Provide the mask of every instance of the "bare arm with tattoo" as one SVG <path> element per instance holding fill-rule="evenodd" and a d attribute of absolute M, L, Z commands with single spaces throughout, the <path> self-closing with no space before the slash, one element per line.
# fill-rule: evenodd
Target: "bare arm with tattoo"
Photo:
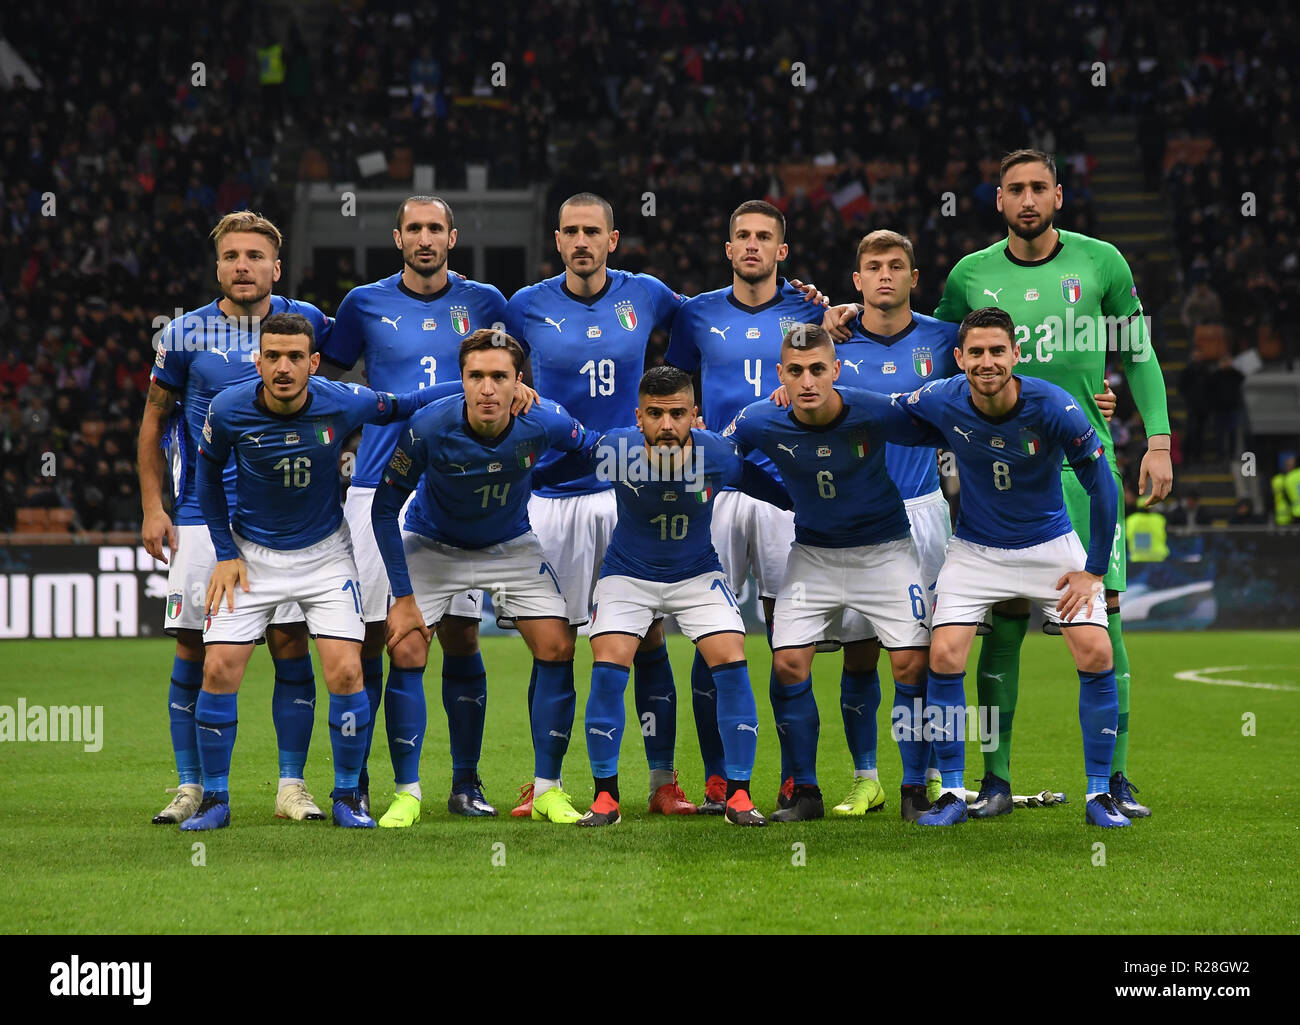
<path fill-rule="evenodd" d="M 178 397 L 176 393 L 155 381 L 151 381 L 141 422 L 138 443 L 138 464 L 143 513 L 142 540 L 145 548 L 155 558 L 165 563 L 169 560 L 163 550 L 164 541 L 174 554 L 178 542 L 175 528 L 164 507 L 163 493 L 166 465 L 160 443 L 167 419 L 171 415 Z"/>

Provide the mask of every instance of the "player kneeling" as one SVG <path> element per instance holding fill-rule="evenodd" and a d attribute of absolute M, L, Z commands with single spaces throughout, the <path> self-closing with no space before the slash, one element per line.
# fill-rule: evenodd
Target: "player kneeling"
<path fill-rule="evenodd" d="M 257 364 L 260 380 L 229 387 L 213 399 L 201 435 L 197 495 L 218 559 L 207 590 L 204 681 L 194 710 L 205 789 L 201 805 L 179 828 L 190 831 L 224 828 L 230 821 L 228 780 L 237 727 L 237 693 L 256 640 L 263 635 L 278 605 L 297 601 L 316 642 L 330 699 L 329 720 L 335 770 L 333 818 L 340 826 L 370 828 L 376 824 L 359 806 L 357 787 L 370 713 L 361 678 L 360 651 L 364 627 L 357 574 L 342 510 L 337 465 L 343 438 L 362 424 L 398 421 L 445 392 L 432 389 L 396 396 L 313 377 L 320 361 L 311 324 L 299 314 L 275 314 L 262 322 Z M 235 510 L 230 513 L 221 475 L 233 450 L 237 467 Z"/>
<path fill-rule="evenodd" d="M 392 732 L 398 743 L 391 750 L 398 793 L 380 826 L 411 826 L 420 816 L 419 761 L 426 722 L 423 677 L 431 633 L 458 594 L 476 589 L 490 592 L 499 615 L 514 619 L 535 660 L 536 688 L 531 714 L 535 764 L 533 820 L 572 823 L 580 817 L 559 779 L 576 708 L 572 642 L 564 598 L 526 514 L 535 465 L 547 450 L 575 451 L 595 441 L 559 404 L 541 400 L 526 416 L 511 415 L 525 354 L 515 340 L 502 332 L 482 329 L 466 337 L 458 353 L 465 396 L 437 403 L 415 417 L 395 449 L 373 501 L 372 522 L 394 599 L 388 614 L 387 641 L 393 669 L 388 688 L 388 711 L 400 706 L 405 718 Z M 417 491 L 400 530 L 397 516 L 412 489 Z M 400 705 L 392 703 L 395 692 L 403 694 Z"/>
<path fill-rule="evenodd" d="M 624 694 L 636 649 L 656 618 L 670 613 L 707 663 L 717 687 L 717 724 L 722 741 L 726 774 L 725 817 L 732 825 L 762 826 L 767 823 L 748 796 L 757 743 L 757 711 L 745 661 L 743 620 L 711 539 L 713 501 L 723 487 L 734 487 L 786 510 L 790 508 L 789 494 L 763 470 L 741 458 L 734 444 L 709 431 L 691 429 L 698 414 L 690 375 L 667 365 L 646 372 L 638 388 L 637 428 L 609 430 L 591 451 L 566 458 L 574 476 L 591 472 L 616 485 L 617 520 L 595 590 L 591 631 L 593 671 L 585 722 L 588 751 L 594 778 L 595 801 L 578 826 L 605 826 L 619 823 L 618 761 L 625 720 Z"/>
<path fill-rule="evenodd" d="M 1117 492 L 1098 434 L 1068 392 L 1046 381 L 1012 374 L 1020 356 L 1013 321 L 1005 311 L 990 307 L 968 313 L 960 326 L 956 359 L 965 376 L 930 384 L 895 403 L 932 427 L 955 455 L 962 483 L 961 510 L 938 580 L 927 694 L 926 727 L 933 731 L 943 794 L 918 825 L 951 826 L 967 820 L 963 780 L 965 743 L 964 670 L 977 627 L 993 603 L 1023 597 L 1038 603 L 1050 622 L 1059 622 L 1077 668 L 1080 685 L 1079 711 L 1087 779 L 1086 823 L 1109 828 L 1131 825 L 1110 794 L 1109 779 L 1118 721 L 1118 698 L 1102 581 L 1116 524 Z M 1060 465 L 1064 455 L 1090 497 L 1090 540 L 1086 555 L 1073 529 L 1062 496 Z"/>

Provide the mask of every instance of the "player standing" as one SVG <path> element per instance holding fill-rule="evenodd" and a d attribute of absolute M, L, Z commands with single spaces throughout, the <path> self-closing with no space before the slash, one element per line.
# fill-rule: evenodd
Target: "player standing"
<path fill-rule="evenodd" d="M 1150 480 L 1153 502 L 1168 496 L 1173 480 L 1165 381 L 1153 349 L 1130 269 L 1118 250 L 1107 242 L 1052 227 L 1063 198 L 1053 159 L 1047 153 L 1025 149 L 1008 154 L 1001 163 L 997 205 L 1008 226 L 1008 239 L 962 258 L 952 269 L 935 317 L 957 323 L 973 309 L 993 304 L 1011 314 L 1020 351 L 1019 373 L 1051 381 L 1073 396 L 1102 441 L 1109 465 L 1115 467 L 1111 433 L 1093 394 L 1103 389 L 1110 343 L 1106 321 L 1121 323 L 1119 343 L 1125 374 L 1148 433 L 1148 450 L 1140 463 L 1139 490 L 1144 493 Z M 1019 686 L 1019 655 L 1028 624 L 1028 606 L 1022 603 L 994 605 L 991 634 L 982 643 L 977 682 L 980 705 L 999 708 L 1000 743 L 985 753 L 985 777 L 970 813 L 983 818 L 1012 812 L 1010 777 L 1011 733 Z M 1109 788 L 1128 816 L 1141 817 L 1151 813 L 1132 796 L 1127 770 L 1131 670 L 1122 632 L 1118 595 L 1126 588 L 1126 547 L 1121 516 L 1115 526 L 1105 578 L 1108 629 L 1114 653 L 1119 706 L 1119 724 Z M 1070 519 L 1085 546 L 1089 546 L 1088 500 L 1076 476 L 1062 465 L 1062 484 Z"/>
<path fill-rule="evenodd" d="M 1060 624 L 1079 675 L 1079 711 L 1087 776 L 1085 822 L 1109 828 L 1131 824 L 1110 792 L 1110 772 L 1119 715 L 1103 585 L 1117 510 L 1117 491 L 1098 431 L 1070 394 L 1050 382 L 1013 375 L 1020 355 L 1014 322 L 1004 310 L 989 307 L 968 313 L 960 326 L 958 363 L 965 375 L 930 384 L 894 402 L 934 428 L 934 439 L 946 442 L 956 458 L 962 482 L 962 500 L 957 526 L 939 576 L 927 692 L 927 729 L 932 730 L 942 778 L 942 795 L 917 824 L 948 827 L 967 820 L 963 778 L 965 739 L 964 671 L 976 628 L 994 602 L 1023 597 L 1039 604 L 1048 620 Z M 1089 498 L 1090 542 L 1086 555 L 1063 503 L 1060 466 L 1063 455 Z"/>
<path fill-rule="evenodd" d="M 320 362 L 310 321 L 298 314 L 277 314 L 262 322 L 257 365 L 260 379 L 225 389 L 212 402 L 201 431 L 197 494 L 218 560 L 207 588 L 204 679 L 195 710 L 204 783 L 203 803 L 180 827 L 191 832 L 221 828 L 230 824 L 229 769 L 237 731 L 237 693 L 255 641 L 265 630 L 278 605 L 298 602 L 316 641 L 330 698 L 329 718 L 335 775 L 333 818 L 338 826 L 373 829 L 375 822 L 360 805 L 357 788 L 369 711 L 361 680 L 362 599 L 341 504 L 338 460 L 344 437 L 361 424 L 397 421 L 440 394 L 432 390 L 398 396 L 312 377 Z M 237 466 L 235 507 L 231 512 L 221 476 L 233 454 Z"/>
<path fill-rule="evenodd" d="M 784 214 L 769 202 L 753 200 L 741 203 L 731 215 L 725 253 L 733 268 L 733 285 L 688 299 L 676 315 L 665 362 L 691 373 L 700 371 L 704 419 L 716 426 L 729 423 L 744 406 L 771 393 L 780 384 L 776 371 L 784 335 L 797 324 L 822 321 L 822 306 L 808 303 L 802 292 L 777 274 L 777 265 L 788 257 Z M 794 535 L 794 515 L 734 490 L 724 490 L 715 504 L 711 536 L 733 591 L 739 592 L 751 568 L 758 584 L 770 641 L 773 609 Z M 717 691 L 706 661 L 697 649 L 692 668 L 693 709 L 706 773 L 706 797 L 699 810 L 721 815 L 726 802 L 724 753 L 717 730 Z M 783 780 L 793 776 L 782 734 Z M 774 672 L 768 688 L 776 709 L 780 693 Z M 777 473 L 768 459 L 759 456 L 755 461 L 775 477 Z M 788 794 L 781 795 L 780 804 L 788 804 Z"/>
<path fill-rule="evenodd" d="M 324 360 L 346 370 L 363 358 L 369 387 L 397 392 L 432 386 L 457 365 L 459 345 L 475 329 L 502 324 L 506 300 L 495 287 L 449 274 L 448 258 L 458 239 L 453 212 L 444 199 L 413 195 L 400 204 L 392 239 L 405 264 L 399 273 L 353 289 L 340 304 L 332 336 L 321 352 Z M 452 770 L 448 810 L 466 816 L 493 816 L 497 812 L 485 799 L 478 773 L 486 700 L 486 676 L 477 638 L 483 597 L 480 590 L 456 594 L 436 633 L 443 651 L 442 696 L 449 724 Z M 371 507 L 384 467 L 405 427 L 402 423 L 365 427 L 345 505 L 365 601 L 366 634 L 361 656 L 372 726 L 384 688 L 382 660 L 389 598 L 388 579 L 371 529 Z M 423 669 L 417 678 L 390 664 L 385 710 L 388 742 L 394 765 L 408 753 L 409 723 L 426 721 Z M 418 780 L 398 787 L 392 806 L 380 820 L 382 826 L 406 827 L 418 820 L 422 795 Z M 361 790 L 368 806 L 369 774 L 363 763 Z"/>
<path fill-rule="evenodd" d="M 777 726 L 793 777 L 792 801 L 772 814 L 771 821 L 799 821 L 824 817 L 815 769 L 819 722 L 810 676 L 816 642 L 837 628 L 849 608 L 861 615 L 864 630 L 889 651 L 896 691 L 895 710 L 912 706 L 921 697 L 927 662 L 929 606 L 903 500 L 886 472 L 885 443 L 921 444 L 933 435 L 892 406 L 888 396 L 859 389 L 836 389 L 840 366 L 830 334 L 815 324 L 793 328 L 782 344 L 779 374 L 792 402 L 788 410 L 763 400 L 743 408 L 725 431 L 745 451 L 758 450 L 772 459 L 794 500 L 794 539 L 774 611 L 773 673 L 780 687 L 773 699 Z M 924 811 L 927 745 L 917 736 L 899 740 L 903 769 L 904 816 L 917 800 Z"/>
<path fill-rule="evenodd" d="M 581 193 L 568 198 L 559 209 L 555 241 L 565 272 L 517 291 L 507 306 L 506 327 L 529 358 L 534 388 L 561 405 L 593 432 L 630 426 L 637 408 L 633 384 L 641 378 L 651 332 L 669 329 L 683 298 L 654 277 L 607 268 L 608 256 L 616 250 L 619 237 L 608 202 L 593 193 Z M 580 478 L 537 487 L 528 504 L 528 517 L 564 593 L 572 637 L 588 621 L 599 568 L 614 529 L 616 506 L 611 483 L 588 473 Z M 635 701 L 650 769 L 650 812 L 691 815 L 697 810 L 678 787 L 674 765 L 676 726 L 676 692 L 661 620 L 653 622 L 635 653 Z M 530 815 L 532 790 L 524 786 L 515 816 Z M 538 469 L 545 469 L 556 458 L 548 453 Z M 530 679 L 530 709 L 536 682 Z"/>
<path fill-rule="evenodd" d="M 536 691 L 530 707 L 536 767 L 531 818 L 569 824 L 580 817 L 559 783 L 577 701 L 573 678 L 573 639 L 568 629 L 565 599 L 538 540 L 530 529 L 527 511 L 533 469 L 547 450 L 575 451 L 593 443 L 581 425 L 554 402 L 543 401 L 527 416 L 515 417 L 511 412 L 525 355 L 516 341 L 501 331 L 475 331 L 461 345 L 459 359 L 465 396 L 445 400 L 412 419 L 392 454 L 372 506 L 372 522 L 394 599 L 388 615 L 387 640 L 392 666 L 411 676 L 418 690 L 433 627 L 445 616 L 455 595 L 463 590 L 491 588 L 495 608 L 514 619 L 536 662 Z M 393 752 L 398 786 L 416 780 L 425 722 L 406 721 L 397 735 L 407 749 Z M 417 490 L 400 531 L 397 515 L 411 490 Z"/>
<path fill-rule="evenodd" d="M 143 511 L 142 540 L 150 555 L 166 563 L 165 544 L 171 551 L 164 631 L 177 639 L 168 697 L 171 738 L 179 777 L 175 798 L 152 820 L 156 824 L 176 824 L 190 817 L 198 807 L 203 790 L 194 710 L 204 675 L 203 600 L 216 558 L 197 498 L 195 463 L 201 429 L 212 399 L 227 386 L 258 379 L 254 359 L 261 319 L 287 311 L 305 316 L 319 337 L 328 337 L 329 320 L 313 305 L 270 294 L 280 275 L 281 232 L 270 220 L 245 210 L 223 216 L 212 231 L 221 298 L 173 320 L 161 334 L 139 433 L 138 460 Z M 279 749 L 279 783 L 274 814 L 296 820 L 325 818 L 304 785 L 304 769 L 315 717 L 315 681 L 300 609 L 291 603 L 275 611 L 266 637 L 276 670 L 271 710 Z M 161 443 L 168 432 L 174 487 L 174 522 L 164 509 L 162 495 L 166 469 Z M 225 473 L 228 503 L 233 508 L 235 468 L 232 460 Z M 168 424 L 179 401 L 181 409 L 169 431 Z"/>

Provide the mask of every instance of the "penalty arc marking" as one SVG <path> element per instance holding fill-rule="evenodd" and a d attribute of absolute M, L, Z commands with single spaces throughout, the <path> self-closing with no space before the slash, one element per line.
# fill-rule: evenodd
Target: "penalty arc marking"
<path fill-rule="evenodd" d="M 1185 670 L 1174 674 L 1176 679 L 1213 685 L 1241 687 L 1279 691 L 1300 691 L 1300 687 L 1286 683 L 1277 683 L 1220 678 L 1212 678 L 1207 674 L 1214 674 L 1230 672 L 1235 673 L 1251 669 L 1262 670 L 1266 669 L 1295 668 L 1286 666 L 1259 666 L 1238 665 L 1234 666 L 1213 667 Z"/>

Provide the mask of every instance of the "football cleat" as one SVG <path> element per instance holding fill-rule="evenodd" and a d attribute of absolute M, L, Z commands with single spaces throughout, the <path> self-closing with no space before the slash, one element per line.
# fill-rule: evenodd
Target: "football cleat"
<path fill-rule="evenodd" d="M 939 800 L 932 805 L 930 809 L 916 819 L 916 824 L 920 826 L 951 826 L 965 822 L 968 816 L 966 803 L 954 793 L 945 793 L 940 796 Z"/>
<path fill-rule="evenodd" d="M 421 820 L 421 802 L 415 795 L 409 792 L 397 793 L 389 808 L 379 821 L 378 825 L 385 828 L 408 828 Z M 368 811 L 365 815 L 369 818 Z"/>
<path fill-rule="evenodd" d="M 1013 801 L 1009 783 L 989 772 L 981 781 L 979 791 L 974 801 L 970 802 L 967 809 L 970 816 L 976 818 L 987 818 L 1010 814 L 1013 810 Z"/>
<path fill-rule="evenodd" d="M 335 788 L 330 795 L 333 801 L 333 820 L 336 826 L 347 828 L 357 828 L 372 829 L 376 827 L 376 821 L 360 807 L 359 793 L 356 788 L 343 790 Z"/>
<path fill-rule="evenodd" d="M 1125 827 L 1131 825 L 1131 821 L 1120 809 L 1114 797 L 1109 793 L 1103 793 L 1087 801 L 1085 812 L 1085 820 L 1087 824 L 1110 828 Z"/>
<path fill-rule="evenodd" d="M 579 818 L 576 824 L 582 827 L 594 827 L 616 825 L 622 822 L 618 804 L 607 791 L 601 791 L 597 796 L 590 810 Z"/>
<path fill-rule="evenodd" d="M 843 801 L 833 807 L 832 814 L 839 816 L 862 816 L 869 812 L 882 810 L 885 800 L 884 792 L 877 780 L 865 777 L 855 777 L 849 793 Z"/>
<path fill-rule="evenodd" d="M 275 817 L 301 821 L 323 821 L 326 817 L 316 804 L 303 783 L 291 783 L 278 790 L 275 806 Z"/>
<path fill-rule="evenodd" d="M 914 822 L 932 807 L 932 802 L 928 799 L 927 787 L 919 784 L 902 784 L 901 791 L 900 809 L 903 820 Z"/>
<path fill-rule="evenodd" d="M 558 788 L 552 788 L 539 795 L 534 794 L 532 805 L 531 816 L 534 821 L 548 821 L 559 824 L 573 824 L 583 817 L 573 806 L 571 797 Z"/>
<path fill-rule="evenodd" d="M 773 822 L 796 822 L 824 818 L 824 809 L 822 796 L 818 786 L 810 784 L 795 785 L 788 806 L 775 810 L 769 819 Z"/>
<path fill-rule="evenodd" d="M 779 789 L 778 796 L 776 800 L 777 810 L 789 809 L 794 804 L 794 782 L 792 777 L 784 779 Z"/>
<path fill-rule="evenodd" d="M 666 784 L 656 789 L 649 802 L 649 812 L 667 815 L 695 815 L 699 810 L 696 805 L 688 800 L 678 784 L 675 771 L 672 784 Z M 725 783 L 723 794 L 725 799 Z"/>
<path fill-rule="evenodd" d="M 1060 623 L 1049 620 L 1045 620 L 1042 626 L 1042 631 L 1045 635 L 1054 636 L 1061 636 L 1062 630 Z"/>
<path fill-rule="evenodd" d="M 728 823 L 740 826 L 765 826 L 768 822 L 754 806 L 746 790 L 737 790 L 725 803 L 725 818 Z"/>
<path fill-rule="evenodd" d="M 530 783 L 520 787 L 519 803 L 510 813 L 512 817 L 530 817 L 533 809 L 533 802 L 534 784 Z"/>
<path fill-rule="evenodd" d="M 167 788 L 166 792 L 176 795 L 167 806 L 151 819 L 153 824 L 177 824 L 183 822 L 196 813 L 202 799 L 203 787 L 197 784 L 183 784 L 175 788 Z"/>
<path fill-rule="evenodd" d="M 497 815 L 497 809 L 487 802 L 483 793 L 481 780 L 476 779 L 454 785 L 447 802 L 448 810 L 454 814 L 470 817 L 492 817 Z"/>
<path fill-rule="evenodd" d="M 224 799 L 213 796 L 206 796 L 192 816 L 180 823 L 180 831 L 203 831 L 228 827 L 230 823 L 230 807 L 227 795 Z"/>
<path fill-rule="evenodd" d="M 928 777 L 925 786 L 927 801 L 931 804 L 936 803 L 942 792 L 942 781 L 940 776 Z"/>
<path fill-rule="evenodd" d="M 369 783 L 368 770 L 364 769 L 359 773 L 358 794 L 358 799 L 361 809 L 368 815 L 370 814 Z"/>
<path fill-rule="evenodd" d="M 1122 813 L 1130 819 L 1147 817 L 1151 816 L 1151 809 L 1137 801 L 1132 795 L 1140 789 L 1130 782 L 1122 772 L 1116 772 L 1111 776 L 1109 781 L 1110 793 Z"/>
<path fill-rule="evenodd" d="M 699 804 L 697 809 L 699 814 L 720 815 L 724 813 L 727 800 L 726 791 L 726 781 L 722 776 L 712 775 L 706 779 L 706 788 L 704 801 Z"/>

